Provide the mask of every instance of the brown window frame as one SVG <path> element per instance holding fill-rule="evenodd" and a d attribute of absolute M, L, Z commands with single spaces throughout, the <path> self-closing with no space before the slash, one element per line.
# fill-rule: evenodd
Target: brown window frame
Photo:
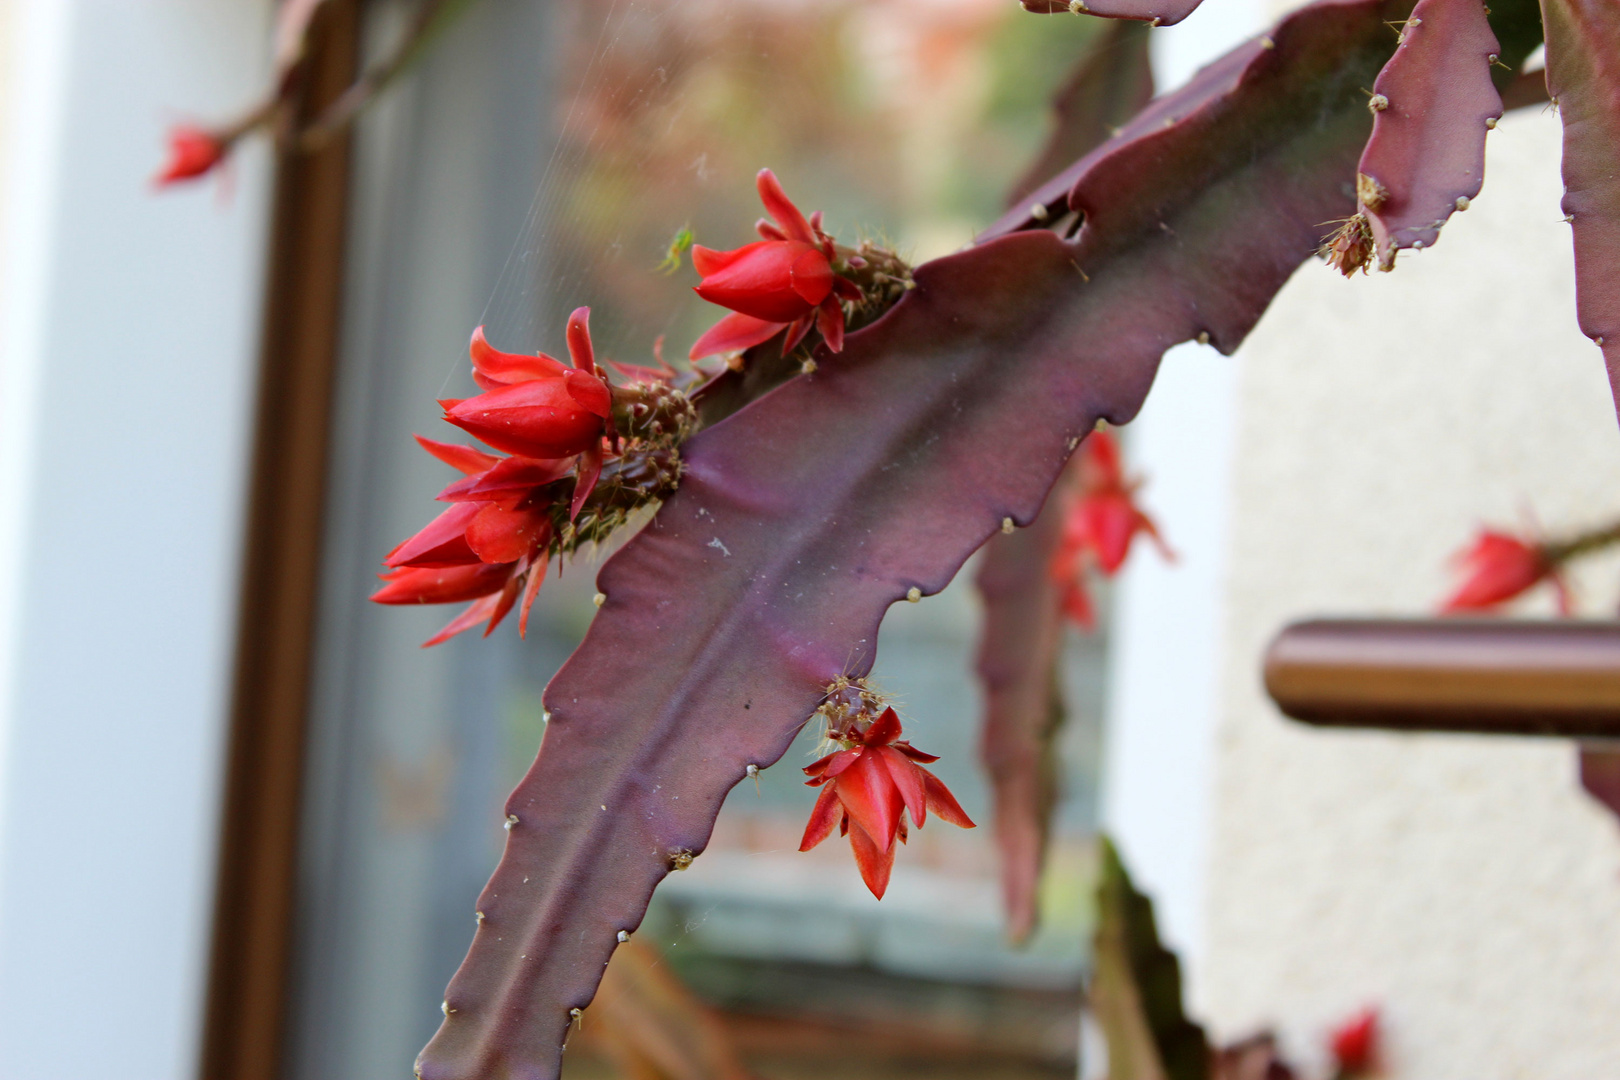
<path fill-rule="evenodd" d="M 346 134 L 309 153 L 283 146 L 276 154 L 252 461 L 243 548 L 244 554 L 200 1071 L 205 1080 L 277 1080 L 283 1074 L 303 780 L 334 385 L 339 350 L 351 171 L 350 139 Z M 312 118 L 351 84 L 359 67 L 361 0 L 331 0 L 316 17 L 294 107 L 300 123 Z"/>

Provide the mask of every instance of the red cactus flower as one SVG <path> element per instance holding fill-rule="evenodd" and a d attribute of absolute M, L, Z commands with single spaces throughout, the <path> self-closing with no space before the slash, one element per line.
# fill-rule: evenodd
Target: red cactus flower
<path fill-rule="evenodd" d="M 813 809 L 799 849 L 806 852 L 823 841 L 837 824 L 841 835 L 848 835 L 861 876 L 873 895 L 883 898 L 893 865 L 896 836 L 903 843 L 908 836 L 903 814 L 909 814 L 913 823 L 921 828 L 930 809 L 944 820 L 964 828 L 975 827 L 942 782 L 919 764 L 939 760 L 899 740 L 903 728 L 893 709 L 889 707 L 863 733 L 851 731 L 852 745 L 821 758 L 803 771 L 812 778 L 807 785 L 824 787 Z"/>
<path fill-rule="evenodd" d="M 1337 1076 L 1344 1078 L 1367 1076 L 1376 1072 L 1379 1066 L 1378 1010 L 1369 1007 L 1336 1028 L 1330 1036 L 1330 1049 L 1337 1065 Z"/>
<path fill-rule="evenodd" d="M 1085 440 L 1078 463 L 1078 491 L 1066 509 L 1059 547 L 1049 567 L 1051 577 L 1063 588 L 1063 609 L 1070 618 L 1086 629 L 1094 628 L 1094 614 L 1083 581 L 1088 563 L 1110 578 L 1123 566 L 1136 535 L 1145 534 L 1153 541 L 1164 558 L 1173 562 L 1176 556 L 1163 541 L 1154 522 L 1136 505 L 1135 496 L 1141 481 L 1126 479 L 1118 442 L 1106 431 L 1096 431 Z"/>
<path fill-rule="evenodd" d="M 692 249 L 693 265 L 703 279 L 694 289 L 703 299 L 734 311 L 701 336 L 689 352 L 692 359 L 749 348 L 787 330 L 782 352 L 790 351 L 815 324 L 832 352 L 842 351 L 845 320 L 841 299 L 860 299 L 858 287 L 834 271 L 835 248 L 832 238 L 820 230 L 820 213 L 807 219 L 788 198 L 772 172 L 766 168 L 757 175 L 757 189 L 772 221 L 761 219 L 755 227 L 763 239 L 724 253 L 696 245 Z"/>
<path fill-rule="evenodd" d="M 532 356 L 504 353 L 490 347 L 480 327 L 475 330 L 469 348 L 476 383 L 486 392 L 467 399 L 442 401 L 446 420 L 494 447 L 530 459 L 558 459 L 580 454 L 579 481 L 572 510 L 575 515 L 601 472 L 603 437 L 614 438 L 611 388 L 596 363 L 588 328 L 589 308 L 575 309 L 567 323 L 567 338 L 572 368 L 543 353 Z"/>
<path fill-rule="evenodd" d="M 1570 598 L 1557 566 L 1540 544 L 1487 528 L 1480 531 L 1471 545 L 1454 556 L 1462 581 L 1441 608 L 1444 613 L 1477 610 L 1488 610 L 1513 599 L 1543 581 L 1550 581 L 1556 589 L 1561 614 L 1570 615 Z"/>
<path fill-rule="evenodd" d="M 228 149 L 228 144 L 212 133 L 195 125 L 181 124 L 172 128 L 168 134 L 169 158 L 164 167 L 154 178 L 153 183 L 158 186 L 168 186 L 180 181 L 203 176 L 215 168 L 223 159 Z"/>
<path fill-rule="evenodd" d="M 394 549 L 385 560 L 384 585 L 370 599 L 383 604 L 418 604 L 475 601 L 472 605 L 424 645 L 430 647 L 480 623 L 487 623 L 485 635 L 491 634 L 521 597 L 519 635 L 525 634 L 528 614 L 545 576 L 553 533 L 552 508 L 567 496 L 564 482 L 575 467 L 572 459 L 499 458 L 468 447 L 418 437 L 418 442 L 431 454 L 462 472 L 465 476 L 447 486 L 438 498 L 452 504 L 426 527 Z"/>

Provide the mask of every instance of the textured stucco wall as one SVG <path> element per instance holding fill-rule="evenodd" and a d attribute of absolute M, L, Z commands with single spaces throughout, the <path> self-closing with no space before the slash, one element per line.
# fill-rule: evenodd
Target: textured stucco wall
<path fill-rule="evenodd" d="M 1326 1026 L 1367 1002 L 1385 1008 L 1394 1077 L 1427 1080 L 1620 1076 L 1620 825 L 1578 790 L 1572 745 L 1556 741 L 1309 731 L 1279 717 L 1259 685 L 1260 657 L 1269 637 L 1288 620 L 1315 614 L 1426 613 L 1447 587 L 1445 559 L 1483 521 L 1516 524 L 1529 506 L 1550 527 L 1582 526 L 1620 514 L 1620 437 L 1597 349 L 1575 331 L 1569 228 L 1560 221 L 1557 116 L 1534 109 L 1509 116 L 1491 137 L 1485 191 L 1428 252 L 1404 254 L 1397 272 L 1345 282 L 1314 261 L 1299 272 L 1244 349 L 1232 487 L 1223 651 L 1224 687 L 1216 751 L 1203 961 L 1193 987 L 1194 1005 L 1224 1037 L 1275 1024 L 1296 1052 L 1316 1051 Z M 1582 598 L 1589 614 L 1613 609 L 1620 579 L 1610 561 L 1584 575 Z"/>

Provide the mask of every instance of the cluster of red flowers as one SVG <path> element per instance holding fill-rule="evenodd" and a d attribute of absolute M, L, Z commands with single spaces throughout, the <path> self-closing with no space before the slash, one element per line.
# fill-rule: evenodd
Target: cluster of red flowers
<path fill-rule="evenodd" d="M 674 447 L 685 433 L 691 408 L 682 395 L 668 388 L 668 372 L 619 392 L 633 431 L 627 443 L 615 423 L 615 391 L 596 363 L 588 329 L 589 308 L 573 312 L 566 328 L 571 366 L 549 356 L 502 353 L 488 345 L 481 327 L 473 333 L 469 351 L 475 380 L 484 393 L 467 399 L 441 401 L 445 419 L 510 457 L 417 437 L 424 450 L 465 474 L 437 496 L 451 505 L 417 534 L 394 549 L 385 560 L 384 586 L 371 599 L 386 604 L 475 602 L 426 644 L 430 646 L 483 622 L 490 634 L 522 597 L 518 629 L 522 632 L 552 555 L 587 539 L 600 539 L 634 507 L 668 492 L 678 478 L 679 466 Z M 615 469 L 612 488 L 581 521 L 607 462 Z"/>
<path fill-rule="evenodd" d="M 872 720 L 880 701 L 860 684 L 840 680 L 831 689 L 822 711 L 829 719 L 828 739 L 840 747 L 803 770 L 811 778 L 806 784 L 822 787 L 801 842 L 800 851 L 809 851 L 828 837 L 835 826 L 849 839 L 861 877 L 875 897 L 882 899 L 890 877 L 896 850 L 895 841 L 907 842 L 906 814 L 917 828 L 922 827 L 930 809 L 941 819 L 963 828 L 975 827 L 943 783 L 921 765 L 939 760 L 901 740 L 902 726 L 893 708 L 887 706 Z"/>
<path fill-rule="evenodd" d="M 1560 571 L 1561 561 L 1543 544 L 1487 528 L 1481 530 L 1469 547 L 1458 553 L 1455 559 L 1462 581 L 1442 605 L 1445 613 L 1491 610 L 1515 598 L 1544 581 L 1555 587 L 1560 614 L 1571 614 L 1570 596 Z"/>
<path fill-rule="evenodd" d="M 1085 581 L 1088 568 L 1112 578 L 1125 562 L 1135 536 L 1145 533 L 1155 544 L 1164 558 L 1173 561 L 1175 556 L 1162 539 L 1153 521 L 1136 505 L 1135 495 L 1142 481 L 1125 477 L 1119 444 L 1107 431 L 1097 430 L 1083 442 L 1078 463 L 1078 489 L 1065 509 L 1060 544 L 1048 568 L 1052 577 L 1061 587 L 1063 612 L 1086 630 L 1095 626 L 1095 615 Z"/>
<path fill-rule="evenodd" d="M 716 251 L 699 245 L 692 248 L 693 265 L 703 279 L 694 289 L 703 299 L 733 311 L 700 337 L 689 352 L 692 359 L 750 348 L 786 331 L 781 351 L 786 356 L 815 325 L 832 353 L 842 351 L 845 328 L 844 301 L 861 301 L 863 292 L 845 273 L 865 265 L 858 255 L 841 261 L 832 237 L 822 231 L 820 211 L 807 218 L 786 195 L 772 171 L 766 168 L 757 175 L 757 189 L 770 218 L 755 223 L 761 240 L 730 251 Z"/>

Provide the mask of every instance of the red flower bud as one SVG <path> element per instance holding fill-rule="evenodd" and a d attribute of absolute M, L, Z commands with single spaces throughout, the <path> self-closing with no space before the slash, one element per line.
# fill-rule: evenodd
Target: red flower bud
<path fill-rule="evenodd" d="M 153 181 L 158 186 L 167 186 L 179 181 L 202 176 L 214 169 L 224 158 L 228 145 L 211 132 L 193 125 L 183 124 L 172 128 L 168 134 L 169 156 L 167 163 Z"/>
<path fill-rule="evenodd" d="M 801 841 L 800 851 L 810 851 L 829 835 L 836 824 L 848 837 L 863 880 L 874 895 L 882 899 L 892 870 L 897 836 L 902 843 L 908 838 L 903 813 L 920 829 L 930 809 L 941 819 L 964 828 L 975 827 L 943 783 L 918 763 L 938 760 L 899 740 L 903 728 L 893 709 L 888 708 L 862 733 L 852 733 L 854 746 L 834 752 L 802 770 L 811 777 L 808 786 L 823 786 Z"/>
<path fill-rule="evenodd" d="M 1551 580 L 1558 592 L 1560 611 L 1569 614 L 1569 599 L 1563 582 L 1541 546 L 1498 531 L 1482 528 L 1471 546 L 1454 557 L 1463 580 L 1443 605 L 1442 611 L 1448 613 L 1473 610 L 1488 610 L 1515 598 L 1544 580 Z"/>
<path fill-rule="evenodd" d="M 841 299 L 860 296 L 852 283 L 838 277 L 833 270 L 834 243 L 819 227 L 819 215 L 808 221 L 782 190 L 773 173 L 767 169 L 758 173 L 757 186 L 761 199 L 776 223 L 763 220 L 755 227 L 764 239 L 727 252 L 696 246 L 692 247 L 693 266 L 703 278 L 695 290 L 703 299 L 735 311 L 699 338 L 690 351 L 691 359 L 753 347 L 787 330 L 783 352 L 793 349 L 813 325 L 818 327 L 831 352 L 842 351 L 844 317 Z"/>
<path fill-rule="evenodd" d="M 475 331 L 469 350 L 476 380 L 486 391 L 474 397 L 445 403 L 445 419 L 497 449 L 531 458 L 559 458 L 597 449 L 608 428 L 612 400 L 610 388 L 595 366 L 588 330 L 588 308 L 579 308 L 570 316 L 568 334 L 572 368 L 546 355 L 526 356 L 499 352 L 488 345 L 480 328 Z"/>

